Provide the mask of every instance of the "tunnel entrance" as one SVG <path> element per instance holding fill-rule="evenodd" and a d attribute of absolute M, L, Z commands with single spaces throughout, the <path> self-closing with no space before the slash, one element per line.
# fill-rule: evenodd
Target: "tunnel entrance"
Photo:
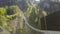
<path fill-rule="evenodd" d="M 41 29 L 44 30 L 46 29 L 44 28 L 47 26 L 47 30 L 58 31 L 60 31 L 60 11 L 58 11 L 54 12 L 54 13 L 49 15 L 45 17 L 46 18 L 46 22 L 46 26 L 45 25 L 45 23 L 44 17 L 42 18 L 41 19 L 41 25 L 42 23 Z"/>

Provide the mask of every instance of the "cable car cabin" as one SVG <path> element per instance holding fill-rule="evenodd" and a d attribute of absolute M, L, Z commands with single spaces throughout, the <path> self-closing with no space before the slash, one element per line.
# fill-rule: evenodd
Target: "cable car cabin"
<path fill-rule="evenodd" d="M 57 31 L 60 31 L 60 11 L 58 11 L 54 12 L 54 13 L 49 15 L 44 18 L 46 19 L 42 18 L 41 17 L 41 21 L 42 27 L 41 25 L 42 29 L 42 30 L 46 30 L 45 28 L 47 25 L 47 30 Z"/>

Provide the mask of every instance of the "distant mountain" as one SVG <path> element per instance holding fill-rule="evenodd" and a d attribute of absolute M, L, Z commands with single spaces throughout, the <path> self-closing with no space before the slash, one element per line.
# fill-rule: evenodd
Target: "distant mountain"
<path fill-rule="evenodd" d="M 2 7 L 7 5 L 10 6 L 8 5 L 12 5 L 16 4 L 15 1 L 7 0 L 0 0 L 0 7 Z"/>
<path fill-rule="evenodd" d="M 27 4 L 26 0 L 20 0 L 22 1 L 18 1 L 16 4 L 20 7 L 21 10 L 25 10 L 27 8 Z"/>
<path fill-rule="evenodd" d="M 49 13 L 52 13 L 56 11 L 60 10 L 60 2 L 54 2 L 46 0 L 47 1 L 44 1 L 40 2 L 37 6 L 38 8 L 45 11 Z"/>

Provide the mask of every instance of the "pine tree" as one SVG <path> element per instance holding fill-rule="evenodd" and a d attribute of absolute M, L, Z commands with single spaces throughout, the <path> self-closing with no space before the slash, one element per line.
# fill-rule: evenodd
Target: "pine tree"
<path fill-rule="evenodd" d="M 6 16 L 6 8 L 2 8 L 4 7 L 0 8 L 0 26 L 4 26 L 2 27 L 6 26 L 6 19 L 7 21 Z"/>

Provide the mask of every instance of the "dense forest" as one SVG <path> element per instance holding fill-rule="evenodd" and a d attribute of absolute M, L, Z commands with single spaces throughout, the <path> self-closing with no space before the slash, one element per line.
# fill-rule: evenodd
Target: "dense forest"
<path fill-rule="evenodd" d="M 29 31 L 29 34 L 37 34 L 37 33 L 35 33 L 36 31 L 33 30 L 31 28 L 29 28 L 29 26 L 25 24 L 25 22 L 26 20 L 24 20 L 23 15 L 27 19 L 28 22 L 33 27 L 40 30 L 40 31 L 41 29 L 48 30 L 47 28 L 48 28 L 49 26 L 46 25 L 47 22 L 46 22 L 46 17 L 48 19 L 49 14 L 51 16 L 50 14 L 52 13 L 55 13 L 56 11 L 60 9 L 58 6 L 60 6 L 59 4 L 59 2 L 57 3 L 56 2 L 52 2 L 51 1 L 50 2 L 46 0 L 46 1 L 43 0 L 43 1 L 41 0 L 41 2 L 39 1 L 39 2 L 37 2 L 33 0 L 33 1 L 32 0 L 0 0 L 0 26 L 7 30 L 9 32 L 13 34 L 28 34 Z M 5 32 L 2 32 L 2 29 L 0 29 L 0 32 L 2 32 L 3 34 L 5 34 Z M 47 5 L 46 3 L 48 3 Z M 55 10 L 55 8 L 57 9 Z M 53 16 L 54 14 L 52 14 Z M 55 5 L 57 5 L 55 6 Z M 52 8 L 52 7 L 54 7 Z M 42 27 L 42 26 L 44 26 Z M 33 2 L 34 1 L 34 2 Z M 36 2 L 36 3 L 35 2 Z M 45 4 L 46 4 L 46 5 Z M 55 16 L 54 16 L 55 17 Z M 31 32 L 30 32 L 31 31 Z"/>
<path fill-rule="evenodd" d="M 16 33 L 21 34 L 23 32 L 21 31 L 25 31 L 23 29 L 24 25 L 23 27 L 23 21 L 24 21 L 22 17 L 21 15 L 20 17 L 21 12 L 25 15 L 30 25 L 31 23 L 33 27 L 34 26 L 35 28 L 41 29 L 41 26 L 39 12 L 40 14 L 39 9 L 36 8 L 38 7 L 34 6 L 36 5 L 30 2 L 31 1 L 23 0 L 8 0 L 10 1 L 6 0 L 5 1 L 3 0 L 0 1 L 2 4 L 0 6 L 0 26 L 4 27 L 5 28 L 11 33 L 14 34 L 18 34 Z M 34 23 L 36 25 L 35 27 L 34 25 Z M 43 11 L 43 13 L 44 13 L 44 12 Z M 46 13 L 45 14 L 46 16 Z"/>

